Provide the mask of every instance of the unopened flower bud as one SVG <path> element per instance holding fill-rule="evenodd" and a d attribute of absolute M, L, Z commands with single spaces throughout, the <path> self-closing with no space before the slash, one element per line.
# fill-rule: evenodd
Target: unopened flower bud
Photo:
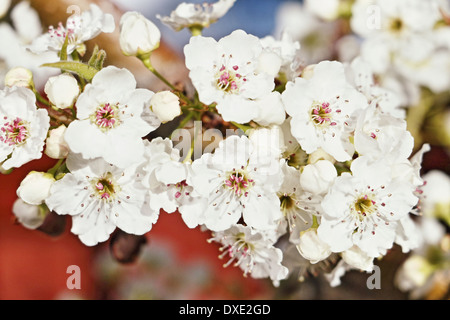
<path fill-rule="evenodd" d="M 25 202 L 29 204 L 38 206 L 44 203 L 45 199 L 49 196 L 51 187 L 55 181 L 54 177 L 51 174 L 40 172 L 31 171 L 27 176 L 21 183 L 17 191 L 17 195 Z"/>
<path fill-rule="evenodd" d="M 41 206 L 28 204 L 19 198 L 14 202 L 12 210 L 17 219 L 18 222 L 28 229 L 34 230 L 38 228 L 43 224 L 46 217 L 48 213 L 48 210 L 46 210 Z"/>
<path fill-rule="evenodd" d="M 17 67 L 12 69 L 6 74 L 5 79 L 5 86 L 9 87 L 13 87 L 14 86 L 19 87 L 32 88 L 33 86 L 33 75 L 31 71 L 25 68 L 19 67 Z"/>
<path fill-rule="evenodd" d="M 319 238 L 317 233 L 317 229 L 313 228 L 308 230 L 301 233 L 300 238 L 299 244 L 297 246 L 298 251 L 304 258 L 308 260 L 313 264 L 315 264 L 329 257 L 332 253 L 328 245 Z"/>
<path fill-rule="evenodd" d="M 63 125 L 57 128 L 49 131 L 49 136 L 46 141 L 46 145 L 45 154 L 49 157 L 53 159 L 63 159 L 67 157 L 69 153 L 69 147 L 66 142 L 64 138 L 65 133 L 67 128 Z"/>
<path fill-rule="evenodd" d="M 163 91 L 155 94 L 152 98 L 150 102 L 151 106 L 150 107 L 152 111 L 159 119 L 162 123 L 166 123 L 174 119 L 182 114 L 182 111 L 180 105 L 179 99 L 176 95 L 169 91 Z"/>
<path fill-rule="evenodd" d="M 137 12 L 127 12 L 122 17 L 120 23 L 120 28 L 121 32 L 120 37 L 120 45 L 122 50 L 125 55 L 130 56 L 145 57 L 158 48 L 160 44 L 161 35 L 160 31 L 156 25 L 141 14 Z"/>
<path fill-rule="evenodd" d="M 314 164 L 307 165 L 304 169 L 300 177 L 300 184 L 305 190 L 314 194 L 323 194 L 328 192 L 328 190 L 333 182 L 337 177 L 337 171 L 333 164 L 326 160 L 321 160 Z"/>
<path fill-rule="evenodd" d="M 74 105 L 75 101 L 80 93 L 80 89 L 77 81 L 72 75 L 68 74 L 62 74 L 55 77 L 51 77 L 46 84 L 44 90 L 48 97 L 50 101 L 56 108 L 63 109 L 72 107 Z"/>

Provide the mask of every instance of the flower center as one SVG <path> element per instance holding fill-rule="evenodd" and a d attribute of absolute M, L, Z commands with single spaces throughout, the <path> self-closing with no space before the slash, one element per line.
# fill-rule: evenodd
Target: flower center
<path fill-rule="evenodd" d="M 177 190 L 177 192 L 175 194 L 175 198 L 178 199 L 183 195 L 183 192 L 185 188 L 189 186 L 185 180 L 184 181 L 177 183 L 175 186 Z M 189 192 L 185 192 L 185 194 L 187 197 L 190 193 Z"/>
<path fill-rule="evenodd" d="M 392 19 L 389 23 L 389 30 L 394 33 L 398 33 L 401 31 L 402 31 L 404 25 L 402 20 L 399 18 L 394 18 L 396 19 Z"/>
<path fill-rule="evenodd" d="M 358 216 L 359 219 L 362 220 L 367 216 L 372 214 L 377 211 L 377 207 L 376 203 L 370 196 L 366 194 L 361 196 L 354 202 L 353 207 L 354 210 Z"/>
<path fill-rule="evenodd" d="M 99 106 L 97 110 L 92 117 L 93 122 L 100 128 L 103 129 L 107 129 L 105 130 L 111 129 L 119 125 L 120 123 L 118 108 L 117 106 L 112 106 L 112 105 L 108 103 L 104 105 Z"/>
<path fill-rule="evenodd" d="M 240 196 L 244 195 L 246 197 L 248 196 L 248 192 L 251 187 L 253 186 L 254 182 L 254 180 L 248 178 L 245 172 L 241 171 L 234 171 L 234 172 L 230 174 L 228 178 L 225 182 L 225 186 L 232 190 L 235 194 L 235 195 Z"/>
<path fill-rule="evenodd" d="M 311 118 L 313 122 L 316 126 L 334 126 L 338 124 L 332 120 L 332 110 L 329 103 L 327 102 L 322 103 L 318 102 L 315 101 L 312 106 L 311 113 Z"/>
<path fill-rule="evenodd" d="M 29 136 L 29 134 L 26 122 L 19 118 L 17 118 L 10 122 L 6 122 L 1 128 L 0 141 L 10 146 L 15 146 L 23 144 Z M 5 120 L 7 119 L 5 116 Z"/>
<path fill-rule="evenodd" d="M 297 207 L 296 205 L 297 201 L 293 198 L 293 195 L 286 194 L 284 194 L 280 196 L 279 195 L 281 211 L 285 213 L 288 212 L 292 209 Z"/>
<path fill-rule="evenodd" d="M 224 65 L 222 65 L 216 75 L 216 80 L 217 88 L 227 93 L 239 93 L 240 88 L 242 83 L 248 80 L 239 73 L 239 66 L 236 65 L 231 68 L 231 70 Z"/>
<path fill-rule="evenodd" d="M 246 242 L 244 233 L 240 233 L 234 236 L 235 242 L 231 245 L 226 245 L 220 248 L 223 253 L 218 258 L 222 259 L 226 256 L 230 257 L 229 258 L 228 262 L 223 265 L 225 268 L 229 266 L 234 262 L 234 267 L 241 266 L 245 259 L 247 262 L 245 266 L 242 266 L 244 270 L 244 276 L 246 276 L 252 272 L 254 265 L 254 260 L 252 252 L 254 250 L 254 246 L 250 243 Z"/>
<path fill-rule="evenodd" d="M 91 182 L 96 195 L 97 195 L 99 199 L 108 201 L 113 200 L 115 196 L 120 189 L 120 188 L 115 182 L 112 174 L 108 172 L 102 177 L 98 179 L 96 179 Z"/>

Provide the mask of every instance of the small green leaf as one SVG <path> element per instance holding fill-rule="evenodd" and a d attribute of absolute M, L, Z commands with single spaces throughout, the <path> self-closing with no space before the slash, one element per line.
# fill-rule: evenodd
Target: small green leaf
<path fill-rule="evenodd" d="M 60 62 L 44 64 L 40 67 L 46 67 L 57 68 L 67 72 L 73 72 L 77 74 L 88 81 L 92 81 L 92 80 L 99 70 L 83 63 L 79 62 L 66 61 L 62 61 Z"/>

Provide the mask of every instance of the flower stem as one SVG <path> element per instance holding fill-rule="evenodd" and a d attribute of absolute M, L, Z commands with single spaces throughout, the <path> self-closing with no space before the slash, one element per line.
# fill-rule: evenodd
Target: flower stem
<path fill-rule="evenodd" d="M 149 70 L 160 80 L 165 84 L 173 91 L 177 92 L 182 100 L 184 100 L 186 103 L 191 104 L 191 100 L 188 98 L 173 85 L 162 75 L 154 68 L 151 62 L 150 57 L 144 57 L 146 58 L 141 58 L 141 60 L 147 68 Z"/>

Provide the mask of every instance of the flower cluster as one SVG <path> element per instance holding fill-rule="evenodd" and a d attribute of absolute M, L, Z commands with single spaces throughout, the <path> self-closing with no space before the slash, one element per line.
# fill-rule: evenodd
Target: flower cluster
<path fill-rule="evenodd" d="M 187 28 L 193 35 L 184 48 L 185 62 L 195 92 L 180 90 L 161 75 L 151 63 L 152 52 L 160 46 L 161 31 L 139 12 L 127 12 L 121 17 L 119 42 L 124 55 L 137 57 L 151 72 L 168 86 L 168 91 L 155 92 L 139 87 L 131 71 L 111 65 L 104 67 L 106 52 L 97 47 L 87 62 L 85 42 L 115 29 L 114 19 L 94 5 L 88 11 L 70 18 L 32 41 L 27 48 L 38 56 L 55 53 L 53 60 L 43 66 L 62 71 L 46 80 L 44 94 L 36 90 L 30 73 L 24 68 L 11 70 L 0 96 L 0 169 L 5 173 L 41 157 L 43 153 L 59 162 L 47 172 L 30 172 L 17 191 L 18 199 L 12 210 L 26 228 L 37 229 L 51 212 L 72 217 L 72 232 L 88 247 L 108 240 L 116 229 L 137 236 L 147 234 L 157 222 L 161 211 L 168 213 L 178 212 L 188 228 L 200 227 L 211 234 L 210 243 L 217 243 L 226 267 L 232 264 L 242 269 L 245 276 L 268 278 L 276 285 L 296 271 L 292 265 L 307 264 L 302 273 L 322 264 L 338 264 L 329 277 L 332 285 L 338 285 L 345 270 L 355 269 L 371 272 L 375 259 L 385 256 L 394 245 L 400 245 L 405 253 L 421 245 L 415 220 L 421 212 L 424 181 L 421 176 L 422 157 L 430 148 L 427 143 L 420 149 L 408 127 L 404 88 L 425 88 L 438 94 L 450 88 L 448 26 L 444 23 L 439 1 L 388 1 L 369 1 L 371 6 L 380 10 L 379 25 L 367 25 L 366 19 L 368 1 L 337 1 L 308 1 L 300 10 L 322 24 L 330 24 L 345 16 L 353 32 L 363 38 L 360 52 L 347 61 L 328 58 L 310 62 L 303 43 L 305 37 L 292 32 L 294 27 L 285 26 L 281 37 L 259 38 L 239 29 L 219 40 L 203 36 L 201 31 L 220 18 L 231 8 L 235 1 L 221 0 L 214 4 L 201 6 L 183 3 L 168 17 L 157 17 L 176 31 Z M 149 134 L 168 123 L 179 127 L 167 136 L 148 139 Z M 209 128 L 201 120 L 216 116 L 227 133 Z M 204 141 L 217 134 L 221 142 L 204 146 Z"/>

